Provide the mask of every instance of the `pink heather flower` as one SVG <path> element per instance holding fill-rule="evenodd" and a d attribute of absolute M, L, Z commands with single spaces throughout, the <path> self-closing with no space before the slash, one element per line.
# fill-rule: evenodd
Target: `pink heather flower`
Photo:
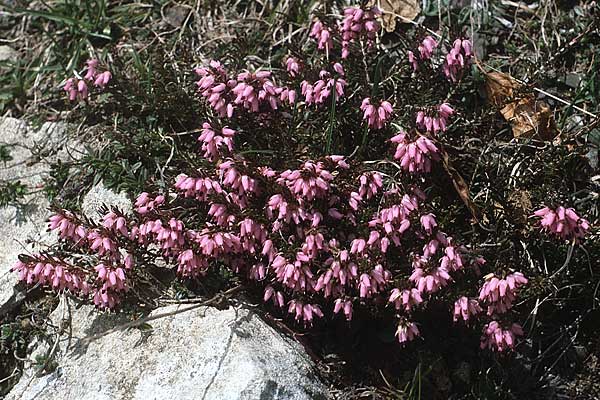
<path fill-rule="evenodd" d="M 540 223 L 542 229 L 566 240 L 578 240 L 583 239 L 590 227 L 589 222 L 585 219 L 580 217 L 573 208 L 567 208 L 560 206 L 554 210 L 548 207 L 544 207 L 536 211 L 533 216 L 541 218 Z"/>
<path fill-rule="evenodd" d="M 396 150 L 393 158 L 401 161 L 400 164 L 405 171 L 412 173 L 429 173 L 431 170 L 431 161 L 439 161 L 438 150 L 434 143 L 427 137 L 419 135 L 416 140 L 410 141 L 409 135 L 402 131 L 390 139 L 391 142 L 397 144 Z"/>
<path fill-rule="evenodd" d="M 418 207 L 417 199 L 406 194 L 402 198 L 401 202 L 390 207 L 382 209 L 368 224 L 371 228 L 377 227 L 385 232 L 385 237 L 381 237 L 379 241 L 380 249 L 383 253 L 387 252 L 391 240 L 396 246 L 400 246 L 400 237 L 409 229 L 411 225 L 409 217 Z M 373 245 L 377 245 L 377 239 L 373 241 L 373 237 L 368 239 Z"/>
<path fill-rule="evenodd" d="M 437 42 L 433 37 L 428 35 L 424 39 L 420 45 L 418 46 L 418 50 L 420 54 L 421 60 L 426 60 L 430 59 L 433 53 L 433 50 L 437 47 L 438 43 Z"/>
<path fill-rule="evenodd" d="M 177 257 L 177 261 L 178 267 L 177 272 L 179 276 L 193 278 L 205 275 L 209 267 L 208 262 L 205 257 L 197 254 L 191 249 L 187 249 L 179 253 Z"/>
<path fill-rule="evenodd" d="M 420 218 L 420 222 L 422 227 L 424 231 L 431 235 L 433 233 L 433 229 L 437 227 L 437 223 L 435 219 L 435 215 L 430 213 L 428 214 L 422 215 Z"/>
<path fill-rule="evenodd" d="M 77 84 L 77 88 L 78 94 L 79 95 L 81 99 L 86 99 L 88 95 L 88 87 L 84 80 L 79 80 Z"/>
<path fill-rule="evenodd" d="M 462 254 L 461 254 L 464 249 L 463 247 L 459 246 L 458 247 L 453 245 L 453 241 L 451 237 L 447 237 L 443 243 L 444 249 L 444 254 L 440 260 L 440 266 L 444 269 L 448 271 L 457 271 L 463 268 L 463 263 Z M 428 255 L 428 249 L 424 249 L 424 254 Z"/>
<path fill-rule="evenodd" d="M 99 231 L 93 230 L 88 233 L 87 238 L 89 245 L 90 250 L 97 252 L 99 256 L 107 255 L 113 257 L 117 257 L 118 253 L 118 248 L 116 243 L 109 237 L 105 236 Z"/>
<path fill-rule="evenodd" d="M 409 63 L 412 65 L 413 69 L 413 71 L 416 71 L 418 68 L 418 64 L 417 59 L 415 55 L 412 51 L 408 51 L 407 54 Z"/>
<path fill-rule="evenodd" d="M 400 343 L 405 343 L 412 340 L 420 335 L 420 333 L 415 323 L 408 321 L 401 321 L 398 325 L 395 336 L 397 336 Z"/>
<path fill-rule="evenodd" d="M 227 161 L 220 163 L 218 167 L 222 178 L 222 186 L 229 188 L 230 200 L 241 208 L 246 208 L 248 200 L 248 196 L 252 193 L 257 193 L 258 189 L 257 181 L 250 176 L 240 172 L 239 168 L 244 166 L 241 161 L 239 166 L 232 160 L 227 160 Z"/>
<path fill-rule="evenodd" d="M 467 39 L 456 39 L 454 42 L 452 47 L 446 56 L 445 61 L 443 66 L 443 70 L 447 78 L 453 82 L 458 81 L 462 76 L 465 70 L 470 66 L 470 62 L 473 54 L 472 51 L 472 43 Z"/>
<path fill-rule="evenodd" d="M 293 104 L 296 99 L 296 92 L 285 87 L 277 87 L 270 78 L 272 73 L 265 71 L 259 71 L 252 73 L 247 71 L 238 74 L 236 79 L 229 79 L 225 70 L 219 62 L 212 60 L 208 68 L 196 68 L 195 73 L 202 78 L 196 83 L 201 94 L 220 117 L 232 117 L 236 106 L 240 106 L 245 109 L 252 112 L 260 112 L 263 107 L 276 111 L 281 103 Z"/>
<path fill-rule="evenodd" d="M 291 289 L 303 292 L 304 291 L 311 286 L 314 276 L 307 264 L 304 263 L 300 260 L 295 260 L 294 262 L 290 262 L 282 256 L 277 256 L 271 264 L 271 267 L 275 273 L 278 281 Z"/>
<path fill-rule="evenodd" d="M 408 60 L 412 66 L 414 71 L 418 70 L 419 61 L 424 61 L 428 60 L 432 57 L 434 49 L 438 46 L 437 42 L 434 38 L 430 36 L 426 36 L 420 44 L 419 44 L 417 53 L 410 51 L 407 52 Z"/>
<path fill-rule="evenodd" d="M 104 71 L 104 72 L 97 75 L 95 80 L 94 81 L 94 86 L 102 88 L 104 88 L 108 83 L 112 77 L 110 71 Z"/>
<path fill-rule="evenodd" d="M 117 294 L 112 291 L 110 291 L 107 287 L 103 286 L 102 288 L 94 290 L 92 296 L 94 304 L 98 307 L 103 308 L 111 309 L 115 307 L 115 305 L 119 303 L 120 299 Z"/>
<path fill-rule="evenodd" d="M 81 100 L 85 100 L 88 96 L 88 87 L 84 80 L 79 80 L 75 78 L 69 78 L 64 85 L 63 89 L 68 95 L 70 101 L 74 101 L 77 99 Z"/>
<path fill-rule="evenodd" d="M 526 285 L 528 281 L 521 272 L 515 272 L 508 275 L 503 279 L 499 279 L 496 275 L 491 274 L 486 277 L 486 281 L 480 290 L 479 300 L 485 302 L 488 307 L 487 314 L 490 315 L 504 313 L 510 309 L 516 297 L 519 287 Z"/>
<path fill-rule="evenodd" d="M 221 150 L 224 148 L 233 153 L 233 139 L 236 133 L 235 131 L 227 127 L 222 128 L 219 135 L 209 123 L 205 122 L 202 126 L 202 132 L 198 139 L 202 144 L 202 149 L 204 157 L 211 161 L 215 161 L 222 156 Z"/>
<path fill-rule="evenodd" d="M 363 112 L 363 119 L 367 121 L 369 127 L 376 129 L 382 129 L 386 123 L 391 117 L 393 110 L 392 105 L 387 101 L 382 101 L 379 106 L 372 105 L 369 98 L 365 98 L 362 102 L 361 107 L 360 107 Z"/>
<path fill-rule="evenodd" d="M 124 270 L 120 267 L 116 268 L 109 267 L 102 263 L 100 263 L 94 268 L 97 273 L 97 279 L 102 282 L 108 288 L 113 288 L 118 291 L 122 290 L 126 290 L 126 279 Z"/>
<path fill-rule="evenodd" d="M 36 255 L 29 258 L 28 262 L 18 261 L 10 270 L 16 272 L 20 281 L 23 281 L 30 285 L 37 284 L 50 286 L 56 290 L 68 290 L 74 294 L 87 295 L 90 290 L 90 286 L 79 269 L 60 260 L 39 255 Z"/>
<path fill-rule="evenodd" d="M 289 57 L 287 58 L 286 63 L 286 68 L 288 72 L 291 77 L 295 77 L 298 75 L 300 68 L 298 61 L 295 57 Z"/>
<path fill-rule="evenodd" d="M 148 193 L 144 192 L 138 196 L 134 205 L 134 210 L 138 213 L 143 215 L 147 213 L 156 209 L 165 202 L 164 196 L 160 195 L 156 196 L 153 200 Z"/>
<path fill-rule="evenodd" d="M 217 112 L 220 117 L 226 117 L 230 118 L 233 116 L 234 108 L 229 91 L 238 83 L 234 80 L 230 80 L 227 75 L 226 71 L 219 61 L 211 60 L 208 67 L 195 68 L 194 71 L 200 78 L 196 83 L 201 94 L 208 102 L 211 107 Z"/>
<path fill-rule="evenodd" d="M 108 230 L 112 231 L 116 233 L 120 233 L 124 238 L 129 236 L 127 228 L 127 223 L 126 219 L 122 216 L 118 216 L 118 215 L 111 211 L 103 217 L 103 226 Z"/>
<path fill-rule="evenodd" d="M 377 33 L 380 29 L 380 24 L 376 21 L 376 17 L 381 15 L 381 11 L 376 7 L 365 8 L 349 7 L 344 9 L 344 16 L 341 27 L 342 43 L 342 58 L 348 58 L 350 51 L 349 47 L 351 42 L 359 40 L 361 34 L 365 34 L 367 41 L 367 47 L 372 47 L 375 41 Z"/>
<path fill-rule="evenodd" d="M 515 323 L 508 329 L 503 329 L 501 325 L 496 321 L 492 321 L 484 327 L 483 334 L 481 338 L 481 344 L 480 346 L 482 349 L 487 348 L 493 351 L 504 352 L 502 351 L 513 349 L 516 343 L 516 337 L 524 334 L 521 326 Z"/>
<path fill-rule="evenodd" d="M 448 117 L 454 113 L 454 109 L 447 103 L 442 103 L 434 113 L 422 111 L 418 111 L 416 118 L 416 123 L 417 127 L 426 131 L 429 132 L 435 133 L 446 130 Z"/>
<path fill-rule="evenodd" d="M 348 322 L 352 319 L 353 312 L 353 308 L 352 301 L 350 300 L 344 300 L 340 298 L 339 298 L 334 301 L 334 313 L 337 314 L 342 310 Z"/>
<path fill-rule="evenodd" d="M 326 157 L 336 165 L 334 166 L 344 169 L 349 169 L 350 165 L 346 162 L 346 158 L 344 156 L 338 155 L 331 155 Z"/>
<path fill-rule="evenodd" d="M 475 299 L 470 299 L 462 295 L 454 304 L 453 317 L 454 322 L 457 322 L 459 318 L 468 323 L 470 317 L 476 315 L 482 311 L 481 307 L 479 306 L 479 302 Z"/>
<path fill-rule="evenodd" d="M 360 186 L 358 192 L 359 196 L 364 199 L 368 200 L 374 197 L 383 186 L 383 180 L 381 174 L 377 172 L 370 172 L 362 174 L 359 178 Z"/>
<path fill-rule="evenodd" d="M 303 319 L 304 323 L 309 325 L 313 323 L 312 322 L 314 317 L 323 317 L 323 314 L 319 306 L 315 304 L 305 304 L 298 300 L 291 300 L 288 304 L 288 313 L 295 314 L 295 319 L 298 321 Z"/>
<path fill-rule="evenodd" d="M 295 91 L 291 91 L 286 88 L 276 86 L 270 79 L 271 73 L 267 71 L 257 71 L 256 73 L 244 72 L 238 74 L 237 83 L 231 90 L 235 98 L 233 102 L 252 112 L 258 112 L 260 108 L 263 104 L 273 110 L 277 110 L 282 101 L 292 103 L 295 101 Z"/>
<path fill-rule="evenodd" d="M 80 225 L 75 221 L 72 213 L 65 211 L 62 212 L 50 217 L 49 222 L 49 226 L 50 230 L 58 230 L 59 236 L 64 239 L 68 238 L 75 242 L 78 242 L 87 237 L 87 230 L 84 226 Z"/>
<path fill-rule="evenodd" d="M 301 82 L 301 93 L 305 98 L 305 102 L 307 105 L 316 104 L 323 104 L 334 92 L 336 101 L 343 97 L 346 84 L 346 80 L 343 78 L 344 74 L 343 67 L 338 62 L 333 65 L 334 72 L 338 75 L 335 78 L 332 73 L 325 70 L 322 70 L 319 75 L 320 79 L 313 83 L 306 80 Z"/>
<path fill-rule="evenodd" d="M 341 294 L 345 291 L 345 287 L 353 285 L 358 281 L 358 268 L 355 262 L 351 261 L 348 250 L 341 250 L 336 257 L 331 257 L 327 259 L 325 263 L 330 268 L 319 276 L 314 287 L 315 292 L 323 291 L 324 297 L 326 298 L 332 295 L 336 295 Z M 347 317 L 349 316 L 345 311 Z"/>
<path fill-rule="evenodd" d="M 417 52 L 409 51 L 407 53 L 409 63 L 412 65 L 414 71 L 418 70 L 419 61 L 424 61 L 428 60 L 432 57 L 434 49 L 437 48 L 438 44 L 436 40 L 431 36 L 426 36 L 423 40 L 418 46 Z"/>
<path fill-rule="evenodd" d="M 417 290 L 421 293 L 433 293 L 438 291 L 443 287 L 447 285 L 451 278 L 447 270 L 442 267 L 432 267 L 428 273 L 422 268 L 430 261 L 422 257 L 417 257 L 413 263 L 414 270 L 409 279 L 411 281 L 416 285 Z"/>
<path fill-rule="evenodd" d="M 300 170 L 287 170 L 278 175 L 277 184 L 286 186 L 296 197 L 305 199 L 311 201 L 316 198 L 325 198 L 329 190 L 329 184 L 333 179 L 333 175 L 329 171 L 325 169 L 322 162 L 305 161 L 302 165 Z"/>
<path fill-rule="evenodd" d="M 77 97 L 78 92 L 77 90 L 77 86 L 76 79 L 74 78 L 69 78 L 66 82 L 63 88 L 64 91 L 67 92 L 70 101 L 74 101 Z"/>
<path fill-rule="evenodd" d="M 98 65 L 98 60 L 96 59 L 90 59 L 86 61 L 87 66 L 87 70 L 85 75 L 83 79 L 85 80 L 92 81 L 94 80 L 97 73 L 96 69 Z"/>
<path fill-rule="evenodd" d="M 198 178 L 190 177 L 184 174 L 180 174 L 177 178 L 174 188 L 184 193 L 184 197 L 194 197 L 201 201 L 207 201 L 209 195 L 222 193 L 221 185 L 216 181 L 209 178 Z M 148 203 L 137 208 L 138 212 L 143 213 L 138 210 L 142 209 L 145 212 L 154 209 L 155 205 L 153 201 Z M 218 218 L 223 212 L 217 216 Z"/>
<path fill-rule="evenodd" d="M 268 285 L 265 289 L 264 291 L 264 295 L 263 299 L 265 303 L 266 302 L 271 298 L 275 306 L 282 308 L 285 306 L 285 301 L 284 297 L 282 293 L 278 291 L 275 291 L 272 286 Z"/>
<path fill-rule="evenodd" d="M 413 307 L 423 302 L 420 291 L 414 288 L 401 290 L 395 287 L 391 292 L 388 302 L 394 304 L 397 311 L 403 309 L 407 312 L 410 312 Z"/>
<path fill-rule="evenodd" d="M 94 59 L 91 59 L 86 62 L 86 73 L 83 79 L 73 78 L 69 78 L 64 85 L 63 89 L 68 95 L 70 101 L 75 101 L 76 99 L 85 100 L 88 96 L 88 85 L 85 81 L 93 82 L 96 87 L 104 88 L 111 78 L 111 73 L 107 71 L 99 73 L 97 69 L 98 64 L 98 60 Z"/>
<path fill-rule="evenodd" d="M 325 50 L 328 57 L 330 51 L 333 47 L 332 36 L 330 31 L 328 27 L 323 24 L 320 20 L 316 20 L 313 24 L 310 33 L 310 37 L 314 38 L 317 42 L 317 46 L 319 50 Z"/>

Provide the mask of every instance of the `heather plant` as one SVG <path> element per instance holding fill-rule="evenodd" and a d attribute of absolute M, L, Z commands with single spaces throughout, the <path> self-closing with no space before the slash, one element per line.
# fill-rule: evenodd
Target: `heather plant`
<path fill-rule="evenodd" d="M 538 329 L 536 299 L 552 290 L 554 273 L 562 271 L 554 258 L 546 260 L 543 246 L 566 249 L 582 264 L 586 250 L 578 247 L 595 235 L 593 218 L 576 194 L 588 191 L 587 182 L 570 189 L 556 179 L 561 173 L 540 173 L 541 163 L 532 163 L 530 175 L 499 174 L 510 148 L 496 147 L 491 154 L 473 146 L 482 130 L 494 131 L 489 110 L 479 115 L 471 109 L 479 83 L 473 46 L 465 32 L 415 30 L 402 36 L 402 45 L 391 49 L 383 41 L 378 9 L 362 5 L 349 7 L 337 14 L 316 11 L 306 29 L 306 39 L 278 46 L 273 56 L 242 59 L 227 54 L 186 66 L 188 71 L 169 71 L 163 93 L 172 95 L 162 102 L 156 92 L 160 77 L 148 91 L 128 65 L 90 59 L 81 75 L 69 78 L 64 86 L 66 100 L 78 100 L 99 121 L 115 109 L 130 106 L 126 96 L 141 93 L 151 106 L 127 109 L 128 117 L 161 106 L 161 123 L 180 132 L 171 136 L 158 129 L 144 136 L 161 149 L 152 155 L 161 160 L 157 177 L 140 179 L 144 192 L 136 193 L 133 213 L 111 208 L 98 220 L 91 220 L 72 210 L 56 208 L 48 226 L 60 236 L 59 246 L 22 258 L 13 269 L 22 281 L 78 296 L 104 310 L 120 309 L 131 299 L 149 292 L 154 270 L 175 270 L 181 282 L 205 282 L 217 275 L 231 276 L 264 301 L 267 312 L 283 317 L 298 329 L 315 329 L 334 322 L 352 331 L 358 318 L 392 323 L 397 348 L 411 349 L 421 345 L 435 347 L 428 339 L 438 338 L 435 321 L 451 321 L 450 337 L 478 336 L 481 350 L 502 353 L 499 360 L 510 360 L 513 350 L 537 352 L 529 342 Z M 479 213 L 476 206 L 503 199 L 489 184 L 507 187 L 518 186 L 532 188 L 531 204 L 517 222 L 488 211 Z M 521 155 L 539 160 L 562 159 L 566 150 L 532 139 L 518 148 Z M 473 198 L 461 185 L 457 170 L 471 183 L 473 193 L 486 193 Z M 88 88 L 108 96 L 108 101 L 89 95 Z M 132 142 L 141 149 L 135 155 L 142 158 L 147 147 Z M 477 179 L 481 169 L 489 180 Z M 541 270 L 542 263 L 550 265 L 550 272 Z"/>
<path fill-rule="evenodd" d="M 69 252 L 89 255 L 85 263 L 68 253 L 58 256 L 41 254 L 24 258 L 13 268 L 27 284 L 40 284 L 89 298 L 100 308 L 114 308 L 137 282 L 136 277 L 144 267 L 139 254 L 154 251 L 174 266 L 182 278 L 201 278 L 220 262 L 244 278 L 264 287 L 264 301 L 272 299 L 298 321 L 309 325 L 329 307 L 350 321 L 355 307 L 392 309 L 398 322 L 397 337 L 401 344 L 421 336 L 412 310 L 426 307 L 433 297 L 448 300 L 448 310 L 466 321 L 476 318 L 483 323 L 482 346 L 499 351 L 513 348 L 523 331 L 517 322 L 504 326 L 494 318 L 507 314 L 517 297 L 519 288 L 528 282 L 516 265 L 488 274 L 479 287 L 460 284 L 467 276 L 479 276 L 486 260 L 478 254 L 477 243 L 462 243 L 451 236 L 452 226 L 441 227 L 433 211 L 438 212 L 426 193 L 430 183 L 426 175 L 439 166 L 439 138 L 455 109 L 445 101 L 432 112 L 419 109 L 413 121 L 393 121 L 394 108 L 388 99 L 363 98 L 359 107 L 372 141 L 389 144 L 388 157 L 374 163 L 365 157 L 307 153 L 297 160 L 286 158 L 284 149 L 278 156 L 283 159 L 280 165 L 244 156 L 244 119 L 273 130 L 270 120 L 282 118 L 286 109 L 304 108 L 312 113 L 330 112 L 320 106 L 329 102 L 331 113 L 343 99 L 348 80 L 343 63 L 352 57 L 370 59 L 356 47 L 373 52 L 378 25 L 374 18 L 381 13 L 377 8 L 349 7 L 340 26 L 315 20 L 310 32 L 318 50 L 324 50 L 326 56 L 304 61 L 302 73 L 293 57 L 286 61 L 287 74 L 273 75 L 273 71 L 229 71 L 217 60 L 196 69 L 198 91 L 214 112 L 202 125 L 197 145 L 200 156 L 189 172 L 180 174 L 169 191 L 157 195 L 143 193 L 137 198 L 134 215 L 124 215 L 118 210 L 110 210 L 101 221 L 85 221 L 69 211 L 59 210 L 50 220 L 50 230 L 57 230 L 61 240 L 70 242 Z M 454 84 L 459 84 L 472 56 L 472 46 L 467 38 L 458 38 L 447 48 L 428 35 L 419 46 L 417 57 L 410 51 L 409 60 L 416 72 L 418 63 L 443 61 L 437 73 L 442 73 Z M 102 89 L 110 82 L 111 72 L 98 70 L 98 59 L 89 59 L 83 77 L 69 78 L 63 87 L 71 101 L 88 97 L 87 81 Z M 296 95 L 297 82 L 316 68 L 320 79 L 312 83 L 303 79 L 300 86 L 302 98 Z M 565 236 L 578 218 L 569 208 Z M 185 217 L 189 210 L 195 210 L 193 220 Z M 450 287 L 463 296 L 452 298 Z M 480 315 L 481 307 L 487 305 L 487 316 Z M 356 91 L 367 90 L 358 83 Z M 583 225 L 576 234 L 583 237 Z M 344 103 L 352 111 L 351 100 Z"/>

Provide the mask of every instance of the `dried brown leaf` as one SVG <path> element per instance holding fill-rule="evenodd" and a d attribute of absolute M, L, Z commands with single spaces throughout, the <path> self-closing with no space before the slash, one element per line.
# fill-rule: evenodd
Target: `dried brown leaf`
<path fill-rule="evenodd" d="M 545 101 L 538 101 L 533 93 L 519 94 L 520 98 L 516 98 L 518 90 L 522 92 L 525 87 L 509 75 L 497 72 L 486 73 L 486 83 L 485 87 L 488 99 L 490 103 L 498 107 L 500 112 L 506 120 L 510 122 L 513 132 L 514 138 L 537 136 L 544 140 L 550 140 L 556 136 L 557 131 L 552 111 Z"/>
<path fill-rule="evenodd" d="M 371 6 L 375 5 L 382 11 L 381 24 L 387 32 L 391 32 L 395 30 L 397 18 L 402 17 L 405 19 L 400 18 L 400 22 L 406 22 L 414 20 L 416 16 L 421 12 L 418 0 L 372 0 L 367 3 Z"/>

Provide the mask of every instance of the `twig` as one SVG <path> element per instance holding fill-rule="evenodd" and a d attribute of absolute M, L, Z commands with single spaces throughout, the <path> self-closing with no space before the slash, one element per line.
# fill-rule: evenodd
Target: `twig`
<path fill-rule="evenodd" d="M 127 329 L 139 326 L 151 321 L 165 317 L 172 316 L 196 309 L 197 308 L 214 304 L 219 302 L 242 290 L 242 286 L 240 285 L 223 292 L 219 293 L 207 300 L 190 306 L 185 308 L 181 308 L 174 311 L 152 315 L 129 322 L 110 329 L 92 336 L 88 336 L 82 339 L 81 338 L 81 343 L 85 345 L 105 336 Z"/>

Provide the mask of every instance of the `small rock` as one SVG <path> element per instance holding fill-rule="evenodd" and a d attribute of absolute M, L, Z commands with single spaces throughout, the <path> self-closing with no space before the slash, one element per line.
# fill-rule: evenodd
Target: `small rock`
<path fill-rule="evenodd" d="M 573 88 L 578 88 L 583 78 L 582 75 L 575 73 L 571 73 L 571 72 L 566 74 L 565 79 L 565 84 L 570 87 Z"/>
<path fill-rule="evenodd" d="M 0 48 L 0 62 L 7 61 L 13 61 L 13 62 L 17 60 L 19 56 L 18 52 L 9 46 L 5 45 L 1 45 Z"/>
<path fill-rule="evenodd" d="M 190 7 L 176 4 L 166 9 L 165 18 L 166 22 L 170 25 L 177 28 L 181 27 L 184 23 L 188 16 L 192 10 Z"/>

